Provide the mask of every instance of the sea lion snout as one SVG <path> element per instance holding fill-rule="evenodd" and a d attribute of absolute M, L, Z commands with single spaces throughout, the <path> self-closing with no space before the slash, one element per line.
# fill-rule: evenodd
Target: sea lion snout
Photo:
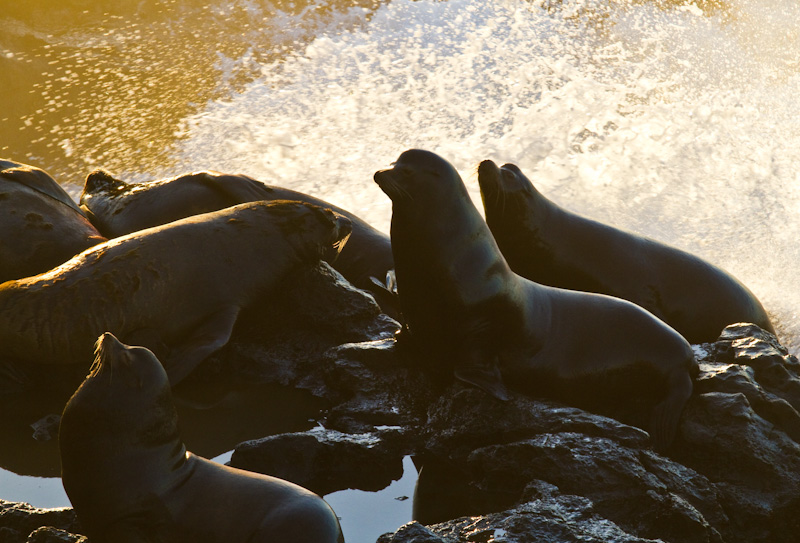
<path fill-rule="evenodd" d="M 111 332 L 104 332 L 97 340 L 95 344 L 95 359 L 88 376 L 93 377 L 98 375 L 111 365 L 112 361 L 127 357 L 123 356 L 123 352 L 126 348 Z"/>
<path fill-rule="evenodd" d="M 482 184 L 484 181 L 497 183 L 500 175 L 500 170 L 496 164 L 491 160 L 486 159 L 481 162 L 478 167 L 479 182 Z"/>
<path fill-rule="evenodd" d="M 376 183 L 383 191 L 388 193 L 387 188 L 391 186 L 395 183 L 394 174 L 394 168 L 386 168 L 388 169 L 379 170 L 374 173 L 373 178 Z"/>
<path fill-rule="evenodd" d="M 478 174 L 478 182 L 482 196 L 484 197 L 498 193 L 502 189 L 501 178 L 502 174 L 500 168 L 491 160 L 483 160 L 479 165 L 477 170 Z"/>

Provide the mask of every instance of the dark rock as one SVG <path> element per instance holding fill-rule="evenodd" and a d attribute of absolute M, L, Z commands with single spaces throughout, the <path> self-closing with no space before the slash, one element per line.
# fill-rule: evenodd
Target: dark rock
<path fill-rule="evenodd" d="M 391 337 L 400 326 L 397 322 L 383 314 L 371 295 L 352 286 L 335 270 L 322 261 L 318 266 L 302 269 L 282 286 L 279 292 L 272 292 L 260 303 L 243 314 L 228 345 L 201 365 L 191 377 L 216 381 L 220 375 L 233 374 L 249 382 L 266 382 L 308 389 L 320 397 L 331 391 L 322 383 L 325 367 L 324 355 L 329 349 L 348 343 L 368 341 Z"/>
<path fill-rule="evenodd" d="M 620 401 L 610 410 L 581 409 L 558 401 L 515 394 L 505 403 L 434 370 L 441 365 L 397 344 L 393 335 L 399 324 L 380 313 L 370 295 L 353 289 L 326 265 L 300 273 L 256 315 L 244 318 L 229 346 L 205 364 L 197 379 L 218 379 L 222 376 L 305 388 L 328 403 L 320 428 L 305 432 L 282 434 L 239 444 L 230 464 L 287 479 L 323 494 L 346 488 L 377 489 L 402 476 L 402 457 L 412 455 L 420 473 L 414 500 L 415 521 L 379 538 L 380 543 L 547 542 L 796 543 L 800 532 L 800 363 L 768 333 L 752 325 L 738 324 L 725 329 L 717 342 L 695 346 L 700 369 L 673 447 L 661 454 L 654 452 L 641 422 L 649 419 L 645 403 Z M 80 533 L 71 510 L 52 513 L 14 504 L 0 509 L 0 541 L 23 541 L 39 525 Z"/>
<path fill-rule="evenodd" d="M 230 462 L 231 466 L 270 475 L 291 481 L 322 495 L 350 488 L 372 491 L 380 490 L 403 476 L 403 434 L 397 429 L 385 429 L 376 433 L 347 434 L 319 427 L 307 432 L 279 435 L 242 443 L 236 447 Z"/>
<path fill-rule="evenodd" d="M 27 538 L 26 543 L 88 543 L 89 540 L 86 537 L 74 534 L 49 526 L 45 527 L 41 527 L 32 532 Z"/>
<path fill-rule="evenodd" d="M 545 543 L 656 543 L 651 539 L 645 539 L 629 534 L 613 523 L 594 513 L 591 502 L 579 496 L 566 496 L 562 495 L 524 503 L 513 509 L 479 517 L 465 517 L 427 527 L 415 522 L 405 525 L 393 534 L 385 534 L 378 539 L 378 543 L 449 543 L 470 542 Z"/>
<path fill-rule="evenodd" d="M 46 509 L 35 508 L 26 503 L 19 503 L 0 500 L 0 543 L 24 543 L 31 533 L 44 526 L 68 532 L 80 532 L 80 527 L 73 510 L 68 508 Z M 48 539 L 37 539 L 34 541 L 52 541 Z M 66 540 L 59 541 L 78 541 L 80 539 Z"/>
<path fill-rule="evenodd" d="M 61 417 L 61 414 L 49 414 L 31 425 L 33 432 L 33 438 L 38 441 L 49 441 L 54 438 L 57 438 L 59 425 Z"/>
<path fill-rule="evenodd" d="M 641 536 L 676 541 L 719 541 L 719 536 L 707 519 L 722 523 L 727 520 L 716 496 L 716 491 L 703 476 L 650 451 L 646 433 L 608 418 L 518 396 L 505 403 L 495 402 L 476 389 L 455 389 L 431 407 L 426 449 L 450 464 L 459 466 L 461 473 L 472 481 L 469 487 L 462 490 L 465 514 L 503 510 L 524 502 L 527 484 L 539 479 L 558 487 L 564 492 L 584 496 L 594 501 L 596 511 L 629 531 Z M 424 461 L 418 491 L 423 483 L 427 466 Z M 426 512 L 417 510 L 418 519 Z"/>

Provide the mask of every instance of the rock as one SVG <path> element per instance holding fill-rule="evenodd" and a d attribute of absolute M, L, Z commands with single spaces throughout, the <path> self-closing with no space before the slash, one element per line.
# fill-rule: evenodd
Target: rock
<path fill-rule="evenodd" d="M 461 490 L 465 515 L 506 509 L 525 502 L 527 486 L 536 480 L 544 481 L 570 494 L 578 494 L 592 500 L 596 511 L 628 531 L 642 537 L 687 542 L 720 541 L 719 535 L 707 519 L 713 519 L 717 523 L 728 520 L 716 498 L 716 491 L 704 477 L 649 450 L 649 440 L 644 432 L 608 418 L 518 396 L 506 403 L 492 401 L 479 391 L 465 388 L 453 391 L 431 407 L 426 447 L 438 472 L 443 461 L 472 482 Z M 441 521 L 419 505 L 415 510 L 417 517 Z M 429 462 L 424 460 L 417 493 L 423 486 Z M 433 495 L 425 503 L 437 504 L 440 500 Z"/>
<path fill-rule="evenodd" d="M 42 526 L 67 532 L 80 532 L 80 527 L 73 510 L 68 508 L 46 509 L 35 508 L 28 504 L 0 500 L 0 543 L 22 543 L 28 540 L 28 536 Z M 80 541 L 80 539 L 36 539 L 32 541 Z"/>
<path fill-rule="evenodd" d="M 662 455 L 653 451 L 644 425 L 649 413 L 641 402 L 617 402 L 611 409 L 582 409 L 558 400 L 514 395 L 504 403 L 435 371 L 440 365 L 394 342 L 397 323 L 380 314 L 370 295 L 351 288 L 327 264 L 299 274 L 263 311 L 238 328 L 230 345 L 211 360 L 196 379 L 215 379 L 232 373 L 239 379 L 278 383 L 309 390 L 329 404 L 319 428 L 244 442 L 237 447 L 230 464 L 288 479 L 323 494 L 346 488 L 377 489 L 402 476 L 402 457 L 412 455 L 420 473 L 414 500 L 414 521 L 379 539 L 381 543 L 543 542 L 796 543 L 800 529 L 800 362 L 783 348 L 772 335 L 752 325 L 738 324 L 725 329 L 717 342 L 695 346 L 700 369 L 693 395 L 685 408 L 675 444 Z M 54 513 L 14 504 L 0 510 L 0 541 L 23 541 L 39 525 L 80 533 L 70 510 Z"/>
<path fill-rule="evenodd" d="M 701 369 L 694 394 L 683 415 L 680 436 L 666 457 L 651 451 L 646 432 L 602 416 L 549 401 L 541 401 L 516 395 L 507 403 L 496 402 L 479 391 L 455 384 L 430 405 L 424 432 L 425 441 L 416 458 L 422 466 L 416 494 L 415 518 L 430 525 L 429 541 L 489 541 L 496 537 L 491 530 L 507 530 L 502 524 L 494 523 L 495 515 L 515 519 L 523 527 L 523 507 L 543 484 L 549 489 L 548 500 L 574 496 L 589 500 L 593 514 L 631 537 L 676 542 L 796 542 L 800 512 L 800 457 L 796 435 L 798 363 L 771 335 L 751 325 L 735 325 L 726 329 L 718 342 L 697 347 Z M 496 541 L 575 541 L 593 537 L 582 532 L 572 533 L 572 524 L 565 517 L 561 536 L 539 535 L 534 525 L 522 529 L 523 536 L 505 534 Z M 407 527 L 381 541 L 405 541 Z M 446 520 L 467 515 L 469 520 Z"/>
<path fill-rule="evenodd" d="M 31 424 L 33 431 L 33 438 L 38 441 L 49 441 L 55 437 L 57 439 L 61 415 L 59 414 L 50 414 Z"/>
<path fill-rule="evenodd" d="M 398 429 L 385 429 L 376 433 L 347 434 L 319 427 L 307 432 L 279 435 L 242 443 L 236 447 L 230 462 L 231 466 L 258 472 L 285 479 L 305 487 L 321 495 L 350 488 L 371 491 L 379 490 L 403 476 L 402 462 L 404 437 Z"/>
<path fill-rule="evenodd" d="M 656 543 L 657 540 L 645 539 L 627 533 L 618 526 L 594 513 L 591 502 L 583 497 L 562 495 L 528 502 L 512 509 L 479 517 L 465 517 L 426 527 L 414 521 L 402 527 L 393 534 L 385 534 L 378 539 L 378 543 L 447 543 L 470 542 L 525 543 Z"/>
<path fill-rule="evenodd" d="M 228 345 L 202 364 L 191 377 L 197 379 L 216 380 L 225 375 L 232 374 L 250 382 L 267 382 L 307 389 L 323 397 L 328 391 L 322 382 L 324 371 L 323 356 L 329 349 L 348 343 L 370 341 L 391 337 L 399 326 L 396 321 L 383 314 L 371 295 L 352 286 L 335 270 L 326 263 L 322 262 L 315 267 L 302 269 L 277 292 L 272 292 L 260 303 L 243 314 Z"/>
<path fill-rule="evenodd" d="M 88 543 L 89 541 L 86 537 L 74 534 L 49 526 L 45 527 L 40 527 L 31 533 L 26 540 L 26 543 Z"/>

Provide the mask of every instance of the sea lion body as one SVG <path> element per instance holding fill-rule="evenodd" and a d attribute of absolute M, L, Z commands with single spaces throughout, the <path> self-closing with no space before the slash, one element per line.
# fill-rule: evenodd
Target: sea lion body
<path fill-rule="evenodd" d="M 353 214 L 312 196 L 292 190 L 266 184 L 244 175 L 231 175 L 210 171 L 203 171 L 146 183 L 125 183 L 102 171 L 95 171 L 88 176 L 80 199 L 81 207 L 97 228 L 110 238 L 123 235 L 200 213 L 218 210 L 230 206 L 250 201 L 297 200 L 330 209 L 350 219 L 353 229 L 350 239 L 333 266 L 349 281 L 357 287 L 371 292 L 390 315 L 396 316 L 395 301 L 388 291 L 372 281 L 373 277 L 383 282 L 393 266 L 390 238 Z"/>
<path fill-rule="evenodd" d="M 752 322 L 773 333 L 774 329 L 764 308 L 750 290 L 727 272 L 689 253 L 653 240 L 614 228 L 569 212 L 543 197 L 515 165 L 507 164 L 500 168 L 487 159 L 479 167 L 479 180 L 487 223 L 511 269 L 530 280 L 554 287 L 606 294 L 628 300 L 646 309 L 677 330 L 691 343 L 714 342 L 724 327 L 735 322 Z"/>
<path fill-rule="evenodd" d="M 41 169 L 8 160 L 0 160 L 0 282 L 35 275 L 46 271 L 64 262 L 84 250 L 105 240 L 105 239 L 56 181 Z"/>
<path fill-rule="evenodd" d="M 40 363 L 63 364 L 85 363 L 90 357 L 94 338 L 106 329 L 129 341 L 136 340 L 159 354 L 175 384 L 206 357 L 227 343 L 240 311 L 270 291 L 298 266 L 333 258 L 349 235 L 349 220 L 332 212 L 297 202 L 255 202 L 185 219 L 114 239 L 92 248 L 45 274 L 0 284 L 0 355 L 13 359 Z"/>
<path fill-rule="evenodd" d="M 426 151 L 410 150 L 402 154 L 392 169 L 377 172 L 374 179 L 393 201 L 391 233 L 395 260 L 398 294 L 407 326 L 400 334 L 445 361 L 453 361 L 456 376 L 502 398 L 506 395 L 502 380 L 529 392 L 529 383 L 542 379 L 568 385 L 571 380 L 609 373 L 642 365 L 655 372 L 666 391 L 666 397 L 654 410 L 650 431 L 655 443 L 662 448 L 672 441 L 682 409 L 692 392 L 691 372 L 697 367 L 691 347 L 678 333 L 646 311 L 630 302 L 602 295 L 568 291 L 540 285 L 512 272 L 471 200 L 456 170 L 440 157 Z"/>
<path fill-rule="evenodd" d="M 157 358 L 148 349 L 123 345 L 112 334 L 104 334 L 98 342 L 97 357 L 87 378 L 66 405 L 61 419 L 59 437 L 63 485 L 85 532 L 93 542 L 104 543 L 166 541 L 178 543 L 189 542 L 272 543 L 278 541 L 305 543 L 337 543 L 343 541 L 336 515 L 320 497 L 307 490 L 286 481 L 217 464 L 188 452 L 179 435 L 177 415 L 172 400 L 169 380 Z"/>

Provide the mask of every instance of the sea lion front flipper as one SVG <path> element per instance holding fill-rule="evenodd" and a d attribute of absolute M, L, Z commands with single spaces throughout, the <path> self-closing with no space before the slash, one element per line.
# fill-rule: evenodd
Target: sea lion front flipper
<path fill-rule="evenodd" d="M 687 371 L 675 371 L 667 380 L 668 391 L 667 396 L 664 400 L 653 408 L 649 429 L 655 451 L 663 452 L 671 445 L 676 435 L 679 421 L 686 403 L 692 394 L 693 386 L 692 379 Z"/>
<path fill-rule="evenodd" d="M 163 363 L 171 384 L 173 387 L 182 380 L 204 360 L 225 345 L 230 339 L 234 325 L 240 312 L 240 307 L 231 305 L 207 316 L 184 342 L 174 348 L 173 354 Z"/>
<path fill-rule="evenodd" d="M 505 385 L 498 365 L 498 361 L 496 357 L 488 362 L 480 356 L 479 351 L 472 354 L 467 354 L 463 363 L 457 365 L 454 371 L 455 377 L 462 381 L 475 386 L 483 390 L 498 399 L 507 402 L 510 398 L 508 391 Z"/>

